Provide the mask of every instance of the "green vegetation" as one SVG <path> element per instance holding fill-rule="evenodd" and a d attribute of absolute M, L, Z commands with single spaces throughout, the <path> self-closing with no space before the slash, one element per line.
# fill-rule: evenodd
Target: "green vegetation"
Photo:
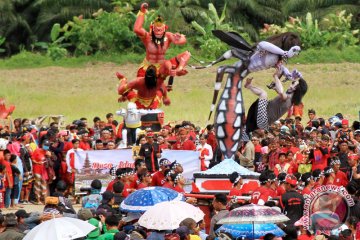
<path fill-rule="evenodd" d="M 294 32 L 298 33 L 302 41 L 303 47 L 306 49 L 314 48 L 335 47 L 341 49 L 347 46 L 354 46 L 359 43 L 359 29 L 355 30 L 351 30 L 352 13 L 347 15 L 345 11 L 342 11 L 336 14 L 329 14 L 327 18 L 323 18 L 320 22 L 312 17 L 311 13 L 307 13 L 306 17 L 304 21 L 299 18 L 290 18 L 288 22 L 286 22 L 284 27 L 278 26 L 273 24 L 264 26 L 266 27 L 260 32 L 265 38 L 279 33 L 290 32 Z"/>
<path fill-rule="evenodd" d="M 134 53 L 122 54 L 115 53 L 107 54 L 100 53 L 88 56 L 69 57 L 65 57 L 55 62 L 50 56 L 38 53 L 34 53 L 23 51 L 22 52 L 7 59 L 0 59 L 0 69 L 10 69 L 33 68 L 39 68 L 52 66 L 56 66 L 70 68 L 83 67 L 91 65 L 95 65 L 101 63 L 113 63 L 119 65 L 130 63 L 140 63 L 146 54 L 138 54 Z M 335 48 L 315 49 L 309 49 L 301 52 L 299 56 L 290 61 L 303 64 L 322 63 L 342 63 L 346 62 L 355 63 L 360 63 L 360 47 L 354 46 L 356 47 L 347 47 L 341 50 Z M 167 56 L 174 56 L 185 49 L 189 49 L 193 56 L 202 60 L 214 60 L 205 58 L 196 50 L 185 47 L 174 47 L 173 49 L 169 49 Z M 199 64 L 193 60 L 189 60 L 191 64 L 196 65 Z"/>
<path fill-rule="evenodd" d="M 46 114 L 64 114 L 68 122 L 86 115 L 90 121 L 95 115 L 104 118 L 106 113 L 115 111 L 121 107 L 125 107 L 127 103 L 117 104 L 118 95 L 116 90 L 118 82 L 114 72 L 119 71 L 130 79 L 134 78 L 139 64 L 121 64 L 101 63 L 91 64 L 78 68 L 49 67 L 34 69 L 28 69 L 0 70 L 0 81 L 3 85 L 0 89 L 0 96 L 4 96 L 8 103 L 15 104 L 16 108 L 13 117 L 35 117 Z M 319 116 L 329 117 L 338 112 L 343 112 L 350 120 L 356 120 L 359 109 L 358 91 L 357 87 L 360 76 L 360 64 L 345 63 L 339 64 L 294 64 L 296 59 L 291 59 L 288 67 L 291 71 L 294 67 L 302 72 L 309 85 L 309 91 L 304 99 L 305 109 L 312 108 L 316 109 Z M 217 66 L 204 70 L 196 70 L 190 69 L 187 75 L 175 78 L 174 90 L 168 94 L 172 102 L 169 107 L 163 107 L 166 121 L 178 121 L 186 119 L 193 121 L 197 124 L 204 126 L 210 109 Z M 255 84 L 264 88 L 270 82 L 273 70 L 252 74 Z M 245 89 L 243 91 L 246 108 L 255 100 L 255 96 Z M 275 91 L 268 91 L 271 98 L 275 95 Z"/>
<path fill-rule="evenodd" d="M 191 47 L 201 52 L 201 57 L 214 57 L 225 47 L 211 35 L 211 29 L 233 30 L 242 33 L 245 37 L 249 36 L 253 42 L 260 40 L 260 31 L 264 26 L 270 26 L 279 32 L 292 30 L 300 33 L 305 47 L 320 47 L 335 46 L 339 48 L 358 45 L 359 34 L 357 32 L 360 25 L 358 17 L 352 19 L 351 14 L 358 14 L 360 7 L 357 0 L 324 0 L 320 1 L 306 0 L 230 0 L 225 1 L 215 0 L 169 0 L 165 1 L 155 0 L 149 0 L 149 10 L 144 27 L 148 28 L 149 24 L 157 14 L 162 15 L 171 31 L 186 34 Z M 0 4 L 0 35 L 6 39 L 1 48 L 6 50 L 1 56 L 11 56 L 23 50 L 32 51 L 41 49 L 54 59 L 60 59 L 65 56 L 93 55 L 100 53 L 111 53 L 121 54 L 125 51 L 130 52 L 141 52 L 141 45 L 131 30 L 138 10 L 142 0 L 23 0 L 19 1 L 3 0 Z M 57 40 L 51 36 L 55 26 L 60 26 Z M 289 17 L 296 22 L 285 22 Z"/>

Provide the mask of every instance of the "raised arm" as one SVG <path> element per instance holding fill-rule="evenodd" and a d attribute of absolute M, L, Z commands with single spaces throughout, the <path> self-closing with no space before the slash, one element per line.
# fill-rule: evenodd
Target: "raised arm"
<path fill-rule="evenodd" d="M 258 44 L 258 49 L 260 50 L 264 50 L 271 53 L 282 56 L 286 58 L 291 58 L 296 55 L 298 55 L 301 50 L 302 49 L 298 46 L 293 46 L 289 51 L 285 51 L 273 44 L 269 42 L 263 41 Z"/>
<path fill-rule="evenodd" d="M 278 75 L 279 76 L 281 70 L 278 67 L 276 71 L 273 75 L 274 80 L 275 84 L 275 90 L 281 98 L 282 100 L 286 100 L 287 99 L 287 95 L 285 91 L 284 93 L 282 82 L 281 84 L 281 80 L 280 82 Z"/>
<path fill-rule="evenodd" d="M 148 33 L 143 27 L 143 24 L 145 19 L 145 15 L 147 11 L 148 7 L 148 5 L 147 3 L 143 3 L 137 15 L 137 17 L 134 26 L 133 30 L 136 35 L 141 38 L 145 38 Z"/>

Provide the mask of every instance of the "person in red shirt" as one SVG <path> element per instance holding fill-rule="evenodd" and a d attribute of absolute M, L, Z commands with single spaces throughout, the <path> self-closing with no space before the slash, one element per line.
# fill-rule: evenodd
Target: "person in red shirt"
<path fill-rule="evenodd" d="M 92 150 L 90 143 L 89 133 L 85 130 L 83 130 L 78 132 L 78 136 L 80 137 L 79 149 L 80 148 L 86 151 L 87 150 Z"/>
<path fill-rule="evenodd" d="M 160 158 L 159 164 L 160 170 L 154 173 L 154 174 L 152 177 L 152 186 L 163 186 L 166 180 L 165 181 L 165 176 L 164 174 L 167 169 L 169 169 L 169 165 L 172 163 L 168 160 L 169 159 L 163 158 L 161 160 Z"/>
<path fill-rule="evenodd" d="M 165 140 L 163 136 L 159 135 L 157 138 L 157 141 L 159 145 L 159 148 L 162 150 L 166 149 L 170 149 L 171 147 L 171 145 L 166 141 L 168 140 Z"/>
<path fill-rule="evenodd" d="M 1 151 L 2 155 L 0 158 L 0 164 L 5 166 L 5 177 L 4 181 L 5 193 L 5 207 L 7 208 L 10 206 L 11 200 L 10 196 L 13 188 L 13 175 L 11 165 L 9 161 L 11 157 L 11 153 L 9 150 L 5 149 L 4 151 Z"/>
<path fill-rule="evenodd" d="M 301 192 L 302 195 L 309 194 L 310 194 L 314 186 L 314 182 L 315 183 L 312 175 L 309 171 L 308 173 L 304 173 L 301 177 L 301 181 L 305 184 L 305 186 Z"/>
<path fill-rule="evenodd" d="M 45 198 L 47 195 L 47 178 L 46 169 L 44 164 L 47 160 L 45 159 L 51 157 L 51 153 L 49 150 L 50 143 L 47 139 L 42 142 L 41 148 L 38 148 L 33 152 L 32 157 L 33 169 L 34 179 L 35 177 L 34 185 L 35 193 L 37 201 L 37 204 L 42 204 L 41 199 L 45 200 Z"/>
<path fill-rule="evenodd" d="M 340 167 L 341 163 L 339 158 L 336 157 L 332 159 L 331 164 L 335 174 L 335 178 L 334 179 L 333 184 L 337 186 L 342 186 L 346 187 L 348 183 L 347 177 L 345 173 L 341 171 L 340 172 Z"/>
<path fill-rule="evenodd" d="M 209 124 L 208 126 L 207 124 L 206 130 L 207 128 L 207 133 L 208 137 L 207 140 L 207 144 L 209 144 L 212 148 L 212 149 L 214 153 L 217 147 L 217 142 L 215 134 L 214 126 L 213 124 Z"/>
<path fill-rule="evenodd" d="M 271 198 L 276 196 L 275 192 L 271 189 L 271 185 L 275 184 L 275 179 L 276 179 L 275 175 L 272 171 L 266 170 L 261 173 L 259 177 L 260 184 L 261 186 L 254 191 L 251 196 L 251 203 L 261 205 L 265 205 L 266 202 L 271 199 Z"/>
<path fill-rule="evenodd" d="M 185 193 L 185 191 L 183 187 L 184 187 L 185 183 L 185 179 L 181 173 L 174 173 L 170 175 L 172 180 L 174 184 L 173 190 L 174 190 L 180 193 Z"/>
<path fill-rule="evenodd" d="M 298 166 L 297 159 L 296 158 L 300 157 L 299 156 L 297 156 L 301 153 L 298 151 L 295 153 L 293 153 L 291 150 L 286 153 L 286 162 L 290 164 L 290 172 L 293 174 L 298 172 Z M 295 159 L 293 155 L 296 154 L 296 157 Z"/>
<path fill-rule="evenodd" d="M 169 188 L 169 189 L 173 189 L 174 185 L 174 184 L 171 178 L 171 174 L 174 172 L 169 169 L 166 169 L 164 172 L 165 177 L 164 179 L 165 181 L 162 187 Z"/>
<path fill-rule="evenodd" d="M 241 175 L 237 172 L 233 172 L 230 176 L 230 182 L 231 182 L 233 187 L 230 189 L 229 196 L 242 196 L 243 192 L 242 191 L 242 185 L 243 183 Z"/>
<path fill-rule="evenodd" d="M 179 138 L 173 146 L 172 149 L 175 150 L 196 150 L 196 147 L 193 141 L 189 140 L 187 137 L 187 131 L 185 128 L 181 128 L 178 133 L 178 136 Z"/>
<path fill-rule="evenodd" d="M 330 147 L 328 146 L 330 138 L 326 135 L 322 136 L 321 142 L 312 143 L 314 149 L 310 151 L 310 155 L 309 157 L 312 161 L 312 171 L 314 171 L 316 169 L 324 170 L 325 166 L 326 168 L 328 164 L 328 159 L 330 156 Z"/>
<path fill-rule="evenodd" d="M 123 188 L 122 196 L 126 198 L 128 196 L 133 192 L 136 190 L 132 185 L 131 183 L 134 182 L 134 172 L 132 168 L 125 168 L 123 173 L 121 176 L 122 181 L 124 185 L 124 190 Z M 136 180 L 135 182 L 137 182 Z M 136 185 L 137 187 L 137 184 Z"/>
<path fill-rule="evenodd" d="M 335 174 L 333 168 L 331 167 L 327 167 L 324 169 L 324 173 L 325 179 L 324 177 L 323 185 L 334 185 Z"/>
<path fill-rule="evenodd" d="M 148 187 L 151 185 L 152 179 L 151 173 L 149 172 L 145 169 L 145 171 L 140 174 L 139 177 L 139 184 L 137 186 L 137 190 L 140 189 Z"/>

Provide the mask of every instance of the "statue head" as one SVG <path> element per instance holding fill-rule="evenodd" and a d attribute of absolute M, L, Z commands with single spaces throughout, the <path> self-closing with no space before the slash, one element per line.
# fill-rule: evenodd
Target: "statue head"
<path fill-rule="evenodd" d="M 165 33 L 168 28 L 168 26 L 164 23 L 164 19 L 159 15 L 150 25 L 150 32 L 152 37 L 152 41 L 156 44 L 154 45 L 159 45 L 163 46 L 164 43 Z"/>

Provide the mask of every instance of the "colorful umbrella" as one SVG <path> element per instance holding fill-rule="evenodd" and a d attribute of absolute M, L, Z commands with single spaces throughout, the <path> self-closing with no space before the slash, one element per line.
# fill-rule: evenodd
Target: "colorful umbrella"
<path fill-rule="evenodd" d="M 285 234 L 276 224 L 270 223 L 266 223 L 268 224 L 254 224 L 254 234 L 253 231 L 253 225 L 251 224 L 225 224 L 223 225 L 216 231 L 217 233 L 224 232 L 230 233 L 234 238 L 239 238 L 252 239 L 250 238 L 258 239 L 268 233 L 272 233 L 277 236 L 280 237 L 284 236 Z"/>
<path fill-rule="evenodd" d="M 252 204 L 247 205 L 243 206 L 234 209 L 228 213 L 225 217 L 219 220 L 217 224 L 244 224 L 246 223 L 252 225 L 252 231 L 249 232 L 252 233 L 253 239 L 255 239 L 255 224 L 266 223 L 273 223 L 284 222 L 290 219 L 277 210 L 273 208 L 265 206 L 258 205 Z"/>
<path fill-rule="evenodd" d="M 171 189 L 162 187 L 148 187 L 136 191 L 131 194 L 121 203 L 120 208 L 122 211 L 129 212 L 144 212 L 149 209 L 149 207 L 153 206 L 158 203 L 166 201 L 173 201 L 171 200 L 184 201 L 185 199 L 183 194 L 177 192 Z"/>
<path fill-rule="evenodd" d="M 260 223 L 274 223 L 285 222 L 290 219 L 280 212 L 270 207 L 252 204 L 248 205 L 242 206 L 231 211 L 223 218 L 219 220 L 218 224 L 238 224 L 249 223 L 253 224 Z"/>
<path fill-rule="evenodd" d="M 167 202 L 162 202 L 155 205 L 149 208 L 140 218 L 138 222 L 140 226 L 142 226 L 148 229 L 161 231 L 162 230 L 171 230 L 175 229 L 179 227 L 180 222 L 187 218 L 191 218 L 198 222 L 204 218 L 204 214 L 199 208 L 185 202 L 179 201 L 169 201 Z"/>

